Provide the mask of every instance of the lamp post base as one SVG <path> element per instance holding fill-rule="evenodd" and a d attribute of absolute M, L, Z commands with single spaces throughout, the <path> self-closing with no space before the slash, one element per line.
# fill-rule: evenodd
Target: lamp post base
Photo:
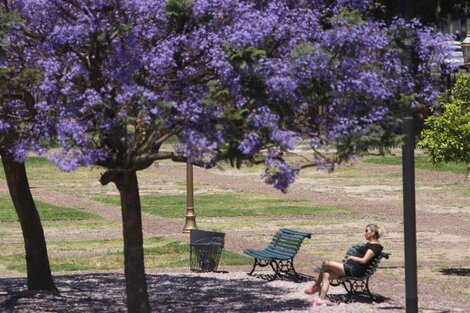
<path fill-rule="evenodd" d="M 182 233 L 190 233 L 190 230 L 193 229 L 198 229 L 196 223 L 196 217 L 194 213 L 194 208 L 190 207 L 188 207 L 187 210 L 185 224 Z"/>

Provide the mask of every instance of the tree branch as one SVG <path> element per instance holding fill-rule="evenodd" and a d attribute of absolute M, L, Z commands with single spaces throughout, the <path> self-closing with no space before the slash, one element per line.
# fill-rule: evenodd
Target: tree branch
<path fill-rule="evenodd" d="M 35 32 L 26 26 L 26 25 L 23 24 L 20 26 L 23 33 L 28 37 L 35 40 L 43 41 L 45 38 L 45 36 L 43 36 Z"/>
<path fill-rule="evenodd" d="M 121 174 L 122 174 L 123 170 L 119 169 L 108 169 L 105 173 L 101 174 L 100 180 L 99 180 L 102 185 L 104 186 L 112 182 L 116 182 L 116 177 Z"/>

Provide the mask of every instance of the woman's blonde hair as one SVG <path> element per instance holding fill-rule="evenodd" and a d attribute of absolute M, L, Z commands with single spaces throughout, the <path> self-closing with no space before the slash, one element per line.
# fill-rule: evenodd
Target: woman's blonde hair
<path fill-rule="evenodd" d="M 381 225 L 375 224 L 368 224 L 366 228 L 371 228 L 369 229 L 375 233 L 375 238 L 378 239 L 384 234 L 385 230 Z"/>

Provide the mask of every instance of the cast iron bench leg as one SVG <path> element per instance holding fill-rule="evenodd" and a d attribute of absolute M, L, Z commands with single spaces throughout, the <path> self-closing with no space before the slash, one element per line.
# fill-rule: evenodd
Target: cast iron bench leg
<path fill-rule="evenodd" d="M 254 264 L 252 269 L 248 274 L 248 275 L 252 275 L 255 269 L 258 264 L 258 262 L 257 258 L 254 258 Z"/>

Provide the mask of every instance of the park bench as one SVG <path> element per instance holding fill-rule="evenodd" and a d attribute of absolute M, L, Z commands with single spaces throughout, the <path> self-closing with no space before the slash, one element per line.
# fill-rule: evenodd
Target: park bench
<path fill-rule="evenodd" d="M 278 277 L 282 273 L 286 274 L 293 272 L 297 278 L 300 278 L 294 268 L 293 260 L 305 238 L 311 238 L 312 233 L 307 233 L 283 228 L 276 232 L 272 239 L 270 244 L 264 250 L 256 250 L 248 249 L 244 250 L 244 253 L 254 258 L 254 263 L 253 268 L 248 275 L 252 275 L 256 267 L 257 266 L 264 267 L 270 265 L 275 273 L 274 279 Z"/>
<path fill-rule="evenodd" d="M 388 259 L 391 254 L 383 251 L 380 255 L 376 256 L 369 266 L 365 273 L 363 277 L 343 276 L 336 280 L 331 280 L 331 286 L 336 286 L 343 285 L 348 294 L 349 299 L 355 294 L 364 294 L 368 295 L 373 300 L 373 296 L 370 291 L 369 286 L 369 280 L 373 275 L 376 271 L 381 260 L 384 258 Z M 344 263 L 347 261 L 346 256 L 352 256 L 356 255 L 357 250 L 361 245 L 359 244 L 354 245 L 347 251 L 345 256 L 342 261 Z M 320 272 L 320 268 L 317 268 L 313 271 L 318 273 Z"/>

